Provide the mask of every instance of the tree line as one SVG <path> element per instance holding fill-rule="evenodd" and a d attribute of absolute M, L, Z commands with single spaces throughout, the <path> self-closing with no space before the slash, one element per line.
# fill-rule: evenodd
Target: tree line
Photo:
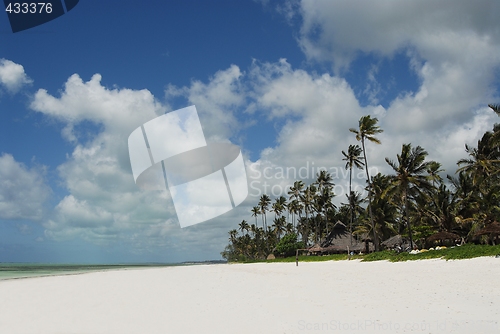
<path fill-rule="evenodd" d="M 342 151 L 345 167 L 349 172 L 349 192 L 346 196 L 346 202 L 337 207 L 332 201 L 335 196 L 333 189 L 334 185 L 331 174 L 324 170 L 320 170 L 311 184 L 305 185 L 303 181 L 295 181 L 288 191 L 288 198 L 281 196 L 273 200 L 264 193 L 250 212 L 255 221 L 242 220 L 237 229 L 229 230 L 229 243 L 221 254 L 227 261 L 234 261 L 265 258 L 270 253 L 283 256 L 290 255 L 296 248 L 304 248 L 319 242 L 331 231 L 337 221 L 341 221 L 348 226 L 350 235 L 356 238 L 370 236 L 376 251 L 380 250 L 382 241 L 398 234 L 409 239 L 411 247 L 423 247 L 427 237 L 441 231 L 454 233 L 470 242 L 494 242 L 485 236 L 477 238 L 477 232 L 489 224 L 500 220 L 500 124 L 496 124 L 479 139 L 476 147 L 465 145 L 467 157 L 457 162 L 458 168 L 455 175 L 447 175 L 445 180 L 439 175 L 444 171 L 438 161 L 427 160 L 428 153 L 424 148 L 407 143 L 403 145 L 396 159 L 384 158 L 393 171 L 388 175 L 379 173 L 370 177 L 366 149 L 367 144 L 382 144 L 376 136 L 384 131 L 377 124 L 379 120 L 368 115 L 360 118 L 358 128 L 349 129 L 361 145 L 350 145 L 346 151 Z M 352 190 L 352 174 L 354 169 L 364 169 L 366 177 L 366 196 Z M 500 105 L 488 105 L 492 110 L 500 116 Z"/>

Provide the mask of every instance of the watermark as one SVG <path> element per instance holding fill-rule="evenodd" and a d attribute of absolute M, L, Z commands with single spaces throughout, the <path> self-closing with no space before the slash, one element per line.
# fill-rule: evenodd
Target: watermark
<path fill-rule="evenodd" d="M 67 13 L 71 10 L 78 4 L 79 0 L 15 0 L 4 0 L 5 9 L 10 23 L 11 28 L 14 33 L 32 28 L 48 22 L 57 18 Z"/>
<path fill-rule="evenodd" d="M 129 154 L 134 180 L 141 189 L 154 190 L 168 190 L 172 198 L 181 228 L 201 223 L 221 215 L 231 210 L 243 202 L 248 195 L 248 184 L 245 167 L 241 151 L 237 146 L 226 143 L 207 143 L 201 125 L 195 105 L 186 108 L 170 112 L 154 119 L 133 130 L 128 139 Z"/>
<path fill-rule="evenodd" d="M 346 321 L 333 320 L 326 322 L 310 322 L 303 320 L 299 320 L 297 324 L 297 328 L 302 331 L 325 332 L 342 332 L 353 331 L 376 332 L 392 331 L 411 332 L 417 332 L 430 333 L 428 332 L 442 333 L 458 329 L 465 330 L 469 329 L 473 332 L 477 332 L 500 329 L 498 321 L 488 320 L 453 320 L 411 321 L 406 322 L 390 321 L 383 321 L 371 319 Z"/>
<path fill-rule="evenodd" d="M 267 194 L 276 197 L 283 196 L 287 196 L 294 182 L 298 180 L 314 180 L 321 171 L 325 171 L 329 173 L 334 184 L 332 190 L 337 197 L 349 194 L 349 184 L 339 184 L 338 180 L 349 180 L 350 170 L 336 166 L 328 167 L 321 166 L 317 167 L 314 162 L 307 161 L 303 166 L 298 167 L 292 166 L 288 167 L 276 166 L 267 166 L 261 169 L 257 168 L 254 164 L 250 166 L 250 182 L 249 184 L 251 196 L 259 197 L 263 194 Z M 366 184 L 366 174 L 365 170 L 353 170 L 351 178 L 354 181 L 352 185 L 352 191 L 363 194 L 366 190 L 364 186 L 360 184 Z M 369 174 L 373 176 L 379 173 L 378 167 L 369 167 Z"/>

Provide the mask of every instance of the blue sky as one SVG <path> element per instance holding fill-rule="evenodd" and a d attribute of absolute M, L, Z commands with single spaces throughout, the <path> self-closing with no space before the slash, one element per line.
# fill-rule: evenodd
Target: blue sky
<path fill-rule="evenodd" d="M 499 102 L 500 24 L 494 15 L 500 11 L 497 1 L 350 1 L 194 1 L 82 0 L 72 11 L 50 22 L 15 34 L 11 32 L 6 14 L 0 16 L 0 262 L 166 262 L 218 259 L 227 241 L 227 232 L 244 219 L 253 221 L 249 210 L 265 187 L 274 187 L 275 195 L 283 194 L 293 179 L 276 174 L 282 169 L 296 170 L 322 166 L 336 172 L 337 202 L 343 201 L 348 178 L 344 177 L 341 151 L 356 141 L 347 129 L 357 126 L 358 118 L 367 114 L 380 118 L 382 145 L 367 148 L 371 166 L 381 172 L 389 173 L 384 157 L 394 158 L 405 142 L 424 147 L 450 174 L 455 172 L 457 160 L 465 156 L 464 143 L 473 144 L 498 118 L 485 105 Z M 133 182 L 126 144 L 129 132 L 158 115 L 195 104 L 208 140 L 232 142 L 242 148 L 252 188 L 246 202 L 229 213 L 205 223 L 180 229 L 169 194 L 140 191 Z M 362 187 L 361 176 L 353 181 Z"/>

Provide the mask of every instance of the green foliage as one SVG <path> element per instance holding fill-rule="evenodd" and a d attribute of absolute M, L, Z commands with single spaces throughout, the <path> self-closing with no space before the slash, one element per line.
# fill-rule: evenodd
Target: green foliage
<path fill-rule="evenodd" d="M 290 256 L 295 255 L 296 250 L 302 248 L 304 248 L 304 244 L 302 242 L 298 242 L 297 240 L 298 236 L 294 233 L 289 233 L 284 236 L 278 243 L 275 248 L 276 254 L 274 255 L 285 256 Z"/>
<path fill-rule="evenodd" d="M 404 252 L 399 254 L 392 251 L 385 251 L 373 253 L 364 256 L 362 261 L 372 261 L 387 260 L 393 262 L 439 258 L 447 260 L 466 259 L 484 256 L 494 256 L 500 253 L 500 245 L 492 246 L 488 245 L 484 245 L 464 244 L 466 245 L 438 250 L 432 250 L 415 254 L 411 254 Z"/>
<path fill-rule="evenodd" d="M 445 182 L 440 175 L 443 171 L 439 162 L 426 160 L 428 154 L 422 147 L 404 143 L 396 161 L 386 158 L 387 163 L 393 168 L 392 174 L 386 175 L 378 174 L 369 178 L 365 147 L 366 141 L 381 144 L 375 136 L 382 132 L 375 117 L 365 116 L 360 119 L 358 129 L 350 128 L 362 146 L 350 145 L 347 153 L 342 151 L 349 174 L 349 184 L 348 203 L 344 203 L 338 208 L 333 204 L 334 190 L 333 176 L 325 171 L 319 171 L 315 182 L 307 186 L 301 181 L 295 181 L 288 191 L 288 198 L 281 196 L 273 201 L 265 193 L 251 210 L 255 221 L 250 225 L 244 220 L 239 224 L 239 228 L 229 231 L 229 244 L 221 254 L 227 261 L 263 261 L 272 252 L 278 256 L 292 256 L 291 261 L 295 260 L 295 250 L 316 243 L 321 244 L 338 221 L 342 222 L 356 235 L 371 236 L 377 250 L 380 245 L 378 240 L 382 241 L 398 234 L 407 237 L 419 247 L 430 247 L 427 238 L 438 231 L 453 232 L 467 242 L 483 243 L 490 242 L 493 236 L 481 235 L 480 230 L 492 223 L 500 221 L 500 124 L 496 124 L 479 139 L 476 146 L 465 144 L 466 157 L 457 162 L 458 168 L 456 177 L 448 175 Z M 432 258 L 456 259 L 499 254 L 500 249 L 469 245 L 444 250 L 424 252 L 416 255 L 404 253 L 399 254 L 389 251 L 372 253 L 361 258 L 365 261 L 385 260 L 397 261 Z M 365 168 L 369 192 L 365 199 L 351 189 L 352 167 Z M 301 257 L 301 261 L 311 260 L 346 259 L 345 255 L 317 257 Z M 490 108 L 500 116 L 500 104 L 489 104 Z M 446 245 L 447 241 L 440 241 L 441 245 Z M 281 258 L 274 261 L 289 261 Z M 303 244 L 296 242 L 299 237 Z"/>

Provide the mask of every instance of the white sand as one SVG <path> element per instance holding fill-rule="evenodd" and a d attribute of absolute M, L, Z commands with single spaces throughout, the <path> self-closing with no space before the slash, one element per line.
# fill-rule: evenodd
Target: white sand
<path fill-rule="evenodd" d="M 500 258 L 484 257 L 468 260 L 451 261 L 429 260 L 396 263 L 347 261 L 304 263 L 275 263 L 174 267 L 100 272 L 75 275 L 0 281 L 0 333 L 83 333 L 87 334 L 164 333 L 441 333 L 500 333 Z"/>

